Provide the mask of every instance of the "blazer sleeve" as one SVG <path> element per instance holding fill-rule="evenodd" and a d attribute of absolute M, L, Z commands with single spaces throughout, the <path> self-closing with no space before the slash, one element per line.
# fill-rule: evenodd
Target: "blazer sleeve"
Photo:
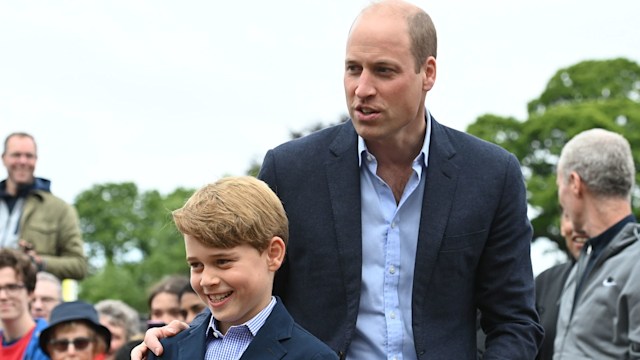
<path fill-rule="evenodd" d="M 539 318 L 535 308 L 534 280 L 531 265 L 530 250 L 532 235 L 532 228 L 527 216 L 527 206 L 525 184 L 518 161 L 513 155 L 509 154 L 502 191 L 493 223 L 478 268 L 476 282 L 478 307 L 482 313 L 481 320 L 482 327 L 487 335 L 484 359 L 524 358 L 534 359 L 543 338 L 543 330 L 539 323 Z"/>

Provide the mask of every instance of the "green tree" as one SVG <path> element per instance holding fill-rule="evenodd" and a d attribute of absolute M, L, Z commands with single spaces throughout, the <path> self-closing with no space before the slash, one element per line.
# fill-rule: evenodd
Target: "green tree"
<path fill-rule="evenodd" d="M 549 82 L 540 97 L 528 103 L 529 117 L 524 121 L 492 115 L 483 115 L 468 127 L 467 131 L 486 140 L 496 143 L 515 154 L 521 163 L 527 186 L 529 204 L 532 210 L 532 223 L 534 230 L 534 239 L 538 237 L 547 237 L 554 240 L 563 248 L 564 243 L 559 234 L 559 223 L 560 211 L 557 201 L 557 188 L 555 182 L 555 168 L 561 149 L 568 140 L 581 131 L 597 127 L 606 129 L 623 134 L 631 144 L 637 168 L 640 157 L 640 66 L 636 63 L 623 59 L 584 61 L 572 66 L 558 70 Z M 634 200 L 638 209 L 638 197 L 636 193 Z"/>
<path fill-rule="evenodd" d="M 179 188 L 165 197 L 156 191 L 139 192 L 135 184 L 128 182 L 119 184 L 111 183 L 96 185 L 77 196 L 75 204 L 79 214 L 80 223 L 90 262 L 90 276 L 80 284 L 80 298 L 93 302 L 108 298 L 121 299 L 142 312 L 146 311 L 146 290 L 153 283 L 168 274 L 188 274 L 182 237 L 176 229 L 171 218 L 171 210 L 181 207 L 194 190 Z"/>
<path fill-rule="evenodd" d="M 583 101 L 598 100 L 628 99 L 638 102 L 640 98 L 640 69 L 637 63 L 623 58 L 608 60 L 595 60 L 583 61 L 568 68 L 560 69 L 550 80 L 540 97 L 531 101 L 528 105 L 528 114 L 541 113 L 546 109 L 557 105 L 578 103 Z"/>

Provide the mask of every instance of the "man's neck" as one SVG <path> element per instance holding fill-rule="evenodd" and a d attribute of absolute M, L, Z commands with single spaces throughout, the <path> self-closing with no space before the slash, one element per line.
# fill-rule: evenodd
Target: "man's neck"
<path fill-rule="evenodd" d="M 18 189 L 16 184 L 11 181 L 12 180 L 7 179 L 6 186 L 6 192 L 12 196 L 17 196 L 17 193 Z"/>
<path fill-rule="evenodd" d="M 377 175 L 381 177 L 391 188 L 398 203 L 411 174 L 413 162 L 421 151 L 424 145 L 426 133 L 426 122 L 418 123 L 417 129 L 413 132 L 407 132 L 408 135 L 403 138 L 392 138 L 379 141 L 369 141 L 365 140 L 368 151 L 375 156 L 378 163 L 377 170 Z"/>
<path fill-rule="evenodd" d="M 630 202 L 625 199 L 607 199 L 596 203 L 590 204 L 594 206 L 588 206 L 587 216 L 585 220 L 585 231 L 590 238 L 596 237 L 632 213 Z"/>
<path fill-rule="evenodd" d="M 21 316 L 15 319 L 2 319 L 3 332 L 4 342 L 12 342 L 21 338 L 27 334 L 35 325 L 35 322 L 27 310 Z"/>

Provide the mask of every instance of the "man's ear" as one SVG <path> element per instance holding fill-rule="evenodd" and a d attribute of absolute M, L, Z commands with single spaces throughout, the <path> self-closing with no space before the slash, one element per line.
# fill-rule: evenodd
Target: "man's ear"
<path fill-rule="evenodd" d="M 275 236 L 271 239 L 266 251 L 269 270 L 274 272 L 278 270 L 282 264 L 284 260 L 286 250 L 286 246 L 282 238 Z"/>
<path fill-rule="evenodd" d="M 573 171 L 569 174 L 569 186 L 572 193 L 577 197 L 579 197 L 583 195 L 585 189 L 585 185 L 580 176 L 577 172 Z"/>
<path fill-rule="evenodd" d="M 429 56 L 425 61 L 422 66 L 423 86 L 423 91 L 430 91 L 435 84 L 436 76 L 436 60 L 433 56 Z"/>

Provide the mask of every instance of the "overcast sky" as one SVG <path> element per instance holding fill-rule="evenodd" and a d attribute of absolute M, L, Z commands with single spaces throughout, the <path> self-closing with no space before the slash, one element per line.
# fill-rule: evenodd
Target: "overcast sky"
<path fill-rule="evenodd" d="M 335 122 L 346 111 L 342 86 L 343 58 L 347 33 L 354 17 L 367 1 L 340 0 L 242 1 L 4 1 L 0 2 L 0 137 L 19 130 L 33 133 L 40 147 L 36 175 L 53 180 L 52 191 L 69 202 L 96 183 L 133 181 L 143 190 L 156 189 L 165 194 L 180 186 L 197 187 L 226 175 L 243 175 L 253 160 L 261 160 L 267 150 L 288 139 L 290 130 L 302 130 L 314 124 Z M 423 0 L 414 2 L 430 12 L 439 35 L 437 82 L 427 97 L 427 106 L 439 121 L 462 131 L 481 114 L 490 113 L 526 120 L 526 103 L 539 95 L 551 76 L 558 70 L 584 60 L 624 57 L 640 63 L 640 0 L 587 1 L 569 0 L 475 1 Z"/>

